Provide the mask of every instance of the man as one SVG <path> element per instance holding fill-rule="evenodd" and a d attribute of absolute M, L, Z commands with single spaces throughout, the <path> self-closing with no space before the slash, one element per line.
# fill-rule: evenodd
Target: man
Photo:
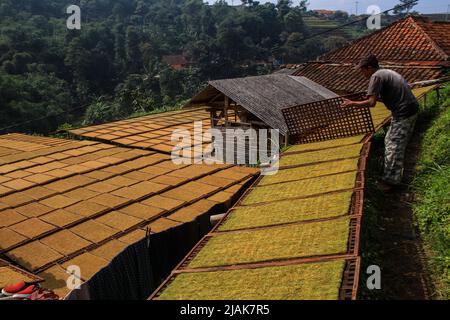
<path fill-rule="evenodd" d="M 374 107 L 379 97 L 392 113 L 393 119 L 385 139 L 385 153 L 384 172 L 381 180 L 378 184 L 383 191 L 388 192 L 400 184 L 402 179 L 405 154 L 407 145 L 412 135 L 417 118 L 419 108 L 419 104 L 406 80 L 399 74 L 392 70 L 384 69 L 380 69 L 379 63 L 375 55 L 371 55 L 362 59 L 358 67 L 365 77 L 370 80 L 368 91 L 368 98 L 364 101 L 357 101 L 344 100 L 342 107 L 358 106 L 361 107 Z"/>

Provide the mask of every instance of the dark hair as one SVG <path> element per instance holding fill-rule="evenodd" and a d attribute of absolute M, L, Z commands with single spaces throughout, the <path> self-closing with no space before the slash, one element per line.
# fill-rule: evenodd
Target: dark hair
<path fill-rule="evenodd" d="M 360 68 L 364 68 L 373 67 L 374 69 L 378 69 L 380 68 L 378 59 L 377 58 L 375 55 L 371 54 L 371 55 L 365 57 L 360 60 L 359 66 Z"/>

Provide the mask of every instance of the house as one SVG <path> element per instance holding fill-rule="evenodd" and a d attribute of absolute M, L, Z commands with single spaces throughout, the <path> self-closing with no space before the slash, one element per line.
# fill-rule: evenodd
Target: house
<path fill-rule="evenodd" d="M 329 18 L 329 17 L 333 16 L 336 12 L 337 11 L 329 10 L 317 9 L 319 10 L 314 10 L 312 11 L 318 15 Z"/>
<path fill-rule="evenodd" d="M 187 67 L 188 66 L 188 62 L 186 58 L 182 55 L 167 55 L 162 57 L 162 61 L 164 62 L 176 70 L 181 70 Z"/>
<path fill-rule="evenodd" d="M 403 75 L 409 83 L 443 79 L 450 66 L 450 22 L 434 22 L 422 17 L 411 16 L 393 23 L 389 26 L 357 40 L 341 48 L 323 55 L 316 60 L 303 65 L 293 74 L 297 76 L 303 76 L 339 94 L 345 94 L 363 91 L 367 89 L 368 82 L 355 67 L 360 59 L 369 54 L 375 54 L 383 67 L 392 69 Z"/>
<path fill-rule="evenodd" d="M 192 98 L 184 108 L 207 107 L 211 116 L 212 127 L 218 127 L 267 128 L 278 129 L 282 137 L 287 138 L 288 134 L 288 129 L 281 110 L 284 108 L 337 97 L 335 93 L 316 83 L 303 77 L 280 74 L 210 81 L 207 87 Z"/>

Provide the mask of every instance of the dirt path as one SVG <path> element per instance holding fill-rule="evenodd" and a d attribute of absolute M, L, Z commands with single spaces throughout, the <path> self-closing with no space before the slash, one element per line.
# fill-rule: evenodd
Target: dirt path
<path fill-rule="evenodd" d="M 406 300 L 419 300 L 430 299 L 430 295 L 432 291 L 431 282 L 427 274 L 423 244 L 420 234 L 414 222 L 414 216 L 411 205 L 413 200 L 413 196 L 407 186 L 393 193 L 385 195 L 384 200 L 381 205 L 378 221 L 378 226 L 380 230 L 377 237 L 379 241 L 380 249 L 379 255 L 382 271 L 382 295 L 385 299 Z M 405 165 L 405 177 L 404 181 L 407 185 L 412 181 L 415 166 L 419 155 L 421 138 L 420 134 L 416 133 L 408 147 L 407 154 L 409 156 Z M 420 129 L 415 131 L 424 132 Z"/>

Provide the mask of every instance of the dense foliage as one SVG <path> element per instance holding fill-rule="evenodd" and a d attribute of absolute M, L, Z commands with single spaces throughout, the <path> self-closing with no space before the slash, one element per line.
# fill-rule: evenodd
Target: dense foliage
<path fill-rule="evenodd" d="M 26 123 L 8 129 L 13 131 L 46 132 L 56 129 L 62 123 L 79 123 L 81 118 L 87 123 L 95 123 L 125 116 L 138 112 L 147 112 L 174 104 L 193 95 L 206 80 L 269 73 L 274 60 L 283 63 L 306 61 L 345 42 L 345 38 L 341 36 L 330 37 L 325 41 L 321 38 L 307 39 L 310 30 L 304 24 L 303 16 L 307 13 L 305 0 L 295 7 L 290 0 L 279 0 L 277 4 L 246 1 L 240 6 L 230 6 L 224 1 L 217 1 L 213 6 L 198 0 L 1 0 L 0 8 L 0 129 L 19 122 Z M 81 30 L 69 30 L 65 24 L 69 16 L 65 10 L 71 3 L 81 7 Z M 171 68 L 161 60 L 164 55 L 183 54 L 192 66 L 181 70 Z M 338 12 L 333 19 L 340 23 L 349 19 L 348 15 Z M 42 120 L 29 121 L 38 118 Z"/>
<path fill-rule="evenodd" d="M 415 211 L 420 228 L 428 245 L 431 249 L 433 266 L 435 270 L 436 290 L 436 298 L 448 299 L 450 295 L 450 254 L 449 250 L 450 244 L 450 195 L 449 191 L 450 177 L 450 84 L 441 93 L 442 100 L 440 104 L 437 103 L 435 93 L 430 104 L 437 107 L 429 108 L 428 113 L 435 114 L 436 118 L 424 136 L 417 174 L 414 182 L 414 186 L 418 199 L 414 206 Z"/>

